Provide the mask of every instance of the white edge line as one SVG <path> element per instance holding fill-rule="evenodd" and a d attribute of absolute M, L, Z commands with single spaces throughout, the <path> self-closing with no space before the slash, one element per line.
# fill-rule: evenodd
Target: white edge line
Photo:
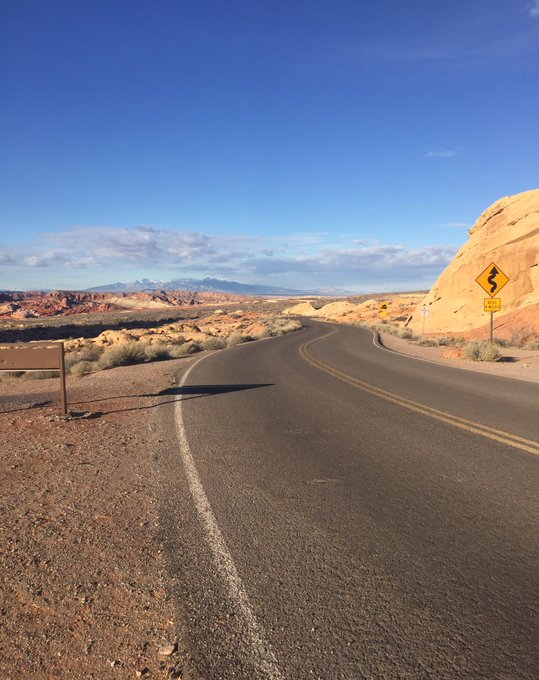
<path fill-rule="evenodd" d="M 265 639 L 249 601 L 247 593 L 217 522 L 197 471 L 196 465 L 189 446 L 183 418 L 182 399 L 175 401 L 175 422 L 180 454 L 187 478 L 192 498 L 206 533 L 206 537 L 217 569 L 227 588 L 229 597 L 238 613 L 242 617 L 248 643 L 253 653 L 253 661 L 263 676 L 269 680 L 285 680 L 279 669 L 276 658 L 269 644 Z M 212 355 L 207 355 L 197 360 L 186 370 L 178 384 L 180 388 L 185 384 L 190 373 L 199 363 Z"/>

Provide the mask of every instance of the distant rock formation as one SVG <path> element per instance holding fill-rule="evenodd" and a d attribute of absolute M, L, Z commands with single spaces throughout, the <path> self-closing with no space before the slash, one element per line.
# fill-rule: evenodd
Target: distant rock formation
<path fill-rule="evenodd" d="M 471 337 L 487 337 L 490 326 L 490 314 L 483 311 L 483 300 L 490 296 L 477 284 L 476 279 L 491 263 L 495 263 L 510 280 L 496 296 L 501 299 L 502 311 L 495 313 L 495 336 L 522 342 L 539 334 L 539 188 L 500 199 L 483 213 L 469 232 L 469 240 L 458 252 L 427 295 L 417 306 L 408 325 L 415 331 L 421 331 L 423 324 L 420 307 L 428 305 L 430 314 L 425 319 L 425 332 L 432 334 L 456 333 Z"/>
<path fill-rule="evenodd" d="M 287 309 L 284 313 L 295 316 L 317 317 L 333 321 L 348 323 L 372 323 L 385 322 L 399 324 L 406 320 L 423 296 L 418 294 L 403 293 L 386 295 L 378 299 L 369 298 L 357 303 L 345 300 L 329 303 L 317 309 L 310 301 L 303 301 Z"/>
<path fill-rule="evenodd" d="M 127 309 L 150 309 L 207 304 L 240 302 L 247 299 L 243 296 L 224 292 L 164 291 L 129 293 L 104 293 L 54 290 L 50 292 L 33 291 L 23 292 L 15 292 L 3 291 L 0 295 L 0 318 L 22 319 L 45 316 L 68 316 L 86 313 L 109 312 Z"/>

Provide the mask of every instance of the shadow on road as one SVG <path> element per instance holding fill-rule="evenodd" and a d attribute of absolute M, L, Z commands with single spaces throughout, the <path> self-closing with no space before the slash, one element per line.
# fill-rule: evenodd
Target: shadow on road
<path fill-rule="evenodd" d="M 273 384 L 226 384 L 224 385 L 190 385 L 173 387 L 165 389 L 156 394 L 151 394 L 141 395 L 146 397 L 172 395 L 194 395 L 205 396 L 223 394 L 233 392 L 272 386 Z"/>
<path fill-rule="evenodd" d="M 120 399 L 127 400 L 149 399 L 170 396 L 179 398 L 166 401 L 160 400 L 153 404 L 137 405 L 130 406 L 126 408 L 96 411 L 91 414 L 93 418 L 105 416 L 110 414 L 136 410 L 144 410 L 179 401 L 260 388 L 273 386 L 272 382 L 265 384 L 239 384 L 180 386 L 167 388 L 155 393 L 129 394 L 118 395 L 85 401 L 69 401 L 69 407 L 109 401 L 113 402 Z M 0 409 L 0 414 L 4 414 L 33 409 L 43 406 L 53 405 L 53 401 L 45 401 L 29 403 L 26 397 L 25 405 L 5 410 Z M 84 416 L 73 412 L 72 417 L 90 417 L 86 412 L 82 412 Z"/>

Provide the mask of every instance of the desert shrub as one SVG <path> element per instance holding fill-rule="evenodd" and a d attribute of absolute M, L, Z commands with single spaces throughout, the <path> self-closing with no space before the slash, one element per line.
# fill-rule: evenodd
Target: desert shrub
<path fill-rule="evenodd" d="M 182 335 L 179 335 L 168 338 L 169 343 L 173 345 L 181 345 L 185 343 L 186 342 L 186 338 Z"/>
<path fill-rule="evenodd" d="M 25 372 L 24 379 L 29 380 L 37 380 L 54 378 L 58 378 L 59 375 L 59 371 L 50 370 L 36 370 Z"/>
<path fill-rule="evenodd" d="M 440 346 L 451 346 L 455 345 L 455 339 L 451 337 L 440 337 L 437 339 L 439 347 Z"/>
<path fill-rule="evenodd" d="M 67 353 L 65 357 L 65 365 L 67 373 L 73 373 L 72 367 L 81 362 L 97 362 L 103 353 L 103 348 L 96 345 L 90 345 L 80 350 Z"/>
<path fill-rule="evenodd" d="M 24 375 L 24 371 L 1 371 L 0 374 L 0 381 L 9 381 L 19 379 Z"/>
<path fill-rule="evenodd" d="M 303 327 L 302 323 L 298 320 L 287 320 L 283 319 L 281 320 L 277 320 L 281 323 L 279 328 L 280 334 L 285 334 L 297 331 L 302 329 Z"/>
<path fill-rule="evenodd" d="M 539 340 L 538 340 L 526 343 L 523 347 L 523 349 L 528 350 L 539 350 Z"/>
<path fill-rule="evenodd" d="M 131 342 L 124 344 L 110 347 L 105 350 L 97 363 L 99 369 L 107 369 L 115 367 L 140 363 L 146 360 L 145 345 L 135 342 Z"/>
<path fill-rule="evenodd" d="M 464 355 L 466 359 L 477 361 L 494 361 L 498 359 L 500 355 L 498 349 L 495 344 L 487 340 L 478 340 L 476 341 L 472 341 L 467 343 L 464 348 Z"/>
<path fill-rule="evenodd" d="M 272 329 L 265 327 L 264 329 L 256 332 L 253 332 L 250 336 L 253 340 L 257 340 L 266 338 L 271 337 L 275 335 L 277 335 L 277 333 L 272 332 Z"/>
<path fill-rule="evenodd" d="M 222 349 L 225 345 L 225 339 L 218 337 L 210 337 L 202 342 L 202 350 L 215 350 Z"/>
<path fill-rule="evenodd" d="M 169 356 L 173 358 L 180 358 L 201 351 L 201 347 L 197 342 L 190 341 L 180 345 L 170 345 L 168 348 Z"/>
<path fill-rule="evenodd" d="M 389 322 L 388 320 L 382 319 L 379 323 L 374 326 L 374 329 L 384 333 L 399 336 L 403 329 Z M 405 328 L 406 332 L 411 332 L 406 329 Z"/>
<path fill-rule="evenodd" d="M 433 338 L 421 338 L 418 340 L 418 344 L 425 346 L 438 346 L 439 344 L 438 340 L 437 340 Z"/>
<path fill-rule="evenodd" d="M 229 347 L 235 346 L 243 343 L 247 341 L 247 336 L 240 334 L 236 333 L 229 336 L 226 341 L 226 346 Z"/>
<path fill-rule="evenodd" d="M 411 329 L 405 328 L 404 329 L 400 329 L 397 333 L 398 337 L 404 339 L 416 340 L 417 336 L 415 335 Z"/>
<path fill-rule="evenodd" d="M 78 361 L 80 362 L 71 365 L 70 370 L 70 374 L 76 376 L 81 377 L 89 374 L 93 372 L 97 369 L 97 362 L 93 361 Z"/>
<path fill-rule="evenodd" d="M 145 356 L 145 360 L 149 362 L 165 360 L 170 358 L 170 354 L 168 346 L 162 343 L 153 344 L 153 345 L 147 344 L 144 349 Z"/>

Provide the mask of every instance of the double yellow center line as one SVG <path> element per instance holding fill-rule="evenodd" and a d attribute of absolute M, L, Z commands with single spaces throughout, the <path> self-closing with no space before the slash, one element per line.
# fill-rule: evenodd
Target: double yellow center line
<path fill-rule="evenodd" d="M 310 346 L 336 333 L 336 328 L 329 333 L 315 339 L 302 344 L 299 349 L 300 354 L 308 363 L 341 381 L 387 401 L 398 405 L 402 407 L 459 428 L 525 451 L 539 456 L 539 442 L 531 440 L 469 420 L 453 414 L 416 402 L 370 384 L 343 372 L 321 361 L 308 352 Z"/>

